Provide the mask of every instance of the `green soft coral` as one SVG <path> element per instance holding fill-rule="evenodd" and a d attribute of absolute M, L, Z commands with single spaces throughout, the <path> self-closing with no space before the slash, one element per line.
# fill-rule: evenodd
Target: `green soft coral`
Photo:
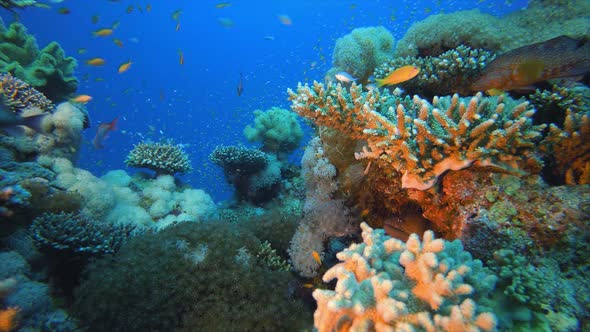
<path fill-rule="evenodd" d="M 279 153 L 289 153 L 298 147 L 303 136 L 303 132 L 295 114 L 287 110 L 277 107 L 273 107 L 266 111 L 257 110 L 254 112 L 255 116 L 254 126 L 248 125 L 244 130 L 244 134 L 250 142 L 258 142 L 262 143 L 262 150 L 266 152 Z"/>
<path fill-rule="evenodd" d="M 78 62 L 72 57 L 67 57 L 64 51 L 57 42 L 52 42 L 42 49 L 39 50 L 35 37 L 28 33 L 25 26 L 17 22 L 13 23 L 7 28 L 0 19 L 0 71 L 10 73 L 14 76 L 28 83 L 54 102 L 64 101 L 76 91 L 79 83 L 73 72 Z"/>

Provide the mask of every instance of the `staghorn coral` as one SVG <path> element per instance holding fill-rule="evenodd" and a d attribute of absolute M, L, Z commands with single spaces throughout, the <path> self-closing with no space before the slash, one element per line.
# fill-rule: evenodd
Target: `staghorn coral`
<path fill-rule="evenodd" d="M 335 290 L 314 290 L 313 295 L 319 305 L 314 315 L 315 327 L 320 331 L 346 330 L 409 331 L 416 329 L 430 331 L 490 331 L 496 329 L 496 320 L 494 314 L 485 310 L 485 298 L 491 291 L 497 279 L 483 267 L 481 261 L 472 259 L 469 253 L 463 251 L 460 242 L 448 242 L 434 238 L 434 233 L 430 231 L 425 232 L 422 242 L 416 234 L 411 235 L 406 243 L 389 237 L 380 229 L 375 230 L 361 223 L 363 243 L 355 244 L 336 255 L 341 262 L 329 269 L 323 276 L 324 283 L 337 278 Z"/>
<path fill-rule="evenodd" d="M 326 86 L 315 81 L 313 87 L 299 85 L 296 93 L 288 89 L 293 110 L 300 115 L 310 119 L 319 125 L 335 128 L 354 140 L 365 140 L 367 145 L 354 155 L 358 159 L 369 159 L 387 163 L 401 174 L 402 187 L 424 190 L 433 186 L 444 172 L 466 168 L 470 166 L 487 166 L 522 175 L 525 170 L 537 171 L 542 164 L 535 154 L 535 144 L 540 138 L 544 125 L 533 126 L 531 118 L 535 111 L 529 108 L 527 102 L 517 104 L 509 98 L 483 98 L 480 93 L 470 99 L 461 99 L 456 95 L 449 97 L 435 97 L 432 104 L 415 96 L 412 102 L 398 98 L 386 92 L 373 91 L 363 92 L 359 86 L 353 85 L 348 91 L 341 86 L 330 83 Z"/>
<path fill-rule="evenodd" d="M 568 108 L 562 129 L 554 124 L 550 124 L 548 133 L 542 143 L 544 149 L 555 161 L 557 167 L 555 171 L 563 177 L 566 184 L 572 185 L 577 184 L 590 184 L 590 111 L 584 111 L 576 112 Z"/>
<path fill-rule="evenodd" d="M 32 87 L 27 83 L 19 79 L 14 77 L 9 73 L 0 73 L 0 95 L 2 95 L 2 100 L 4 104 L 12 109 L 15 113 L 19 114 L 24 110 L 32 107 L 40 109 L 44 111 L 50 111 L 53 107 L 52 102 L 41 93 Z"/>
<path fill-rule="evenodd" d="M 408 65 L 414 65 L 420 68 L 420 72 L 415 78 L 397 85 L 411 95 L 418 94 L 425 96 L 445 95 L 453 93 L 469 93 L 471 84 L 483 68 L 491 61 L 495 58 L 494 54 L 488 51 L 481 49 L 475 49 L 464 45 L 461 45 L 454 49 L 449 50 L 438 56 L 432 57 L 397 57 L 383 63 L 376 68 L 374 74 L 375 78 L 384 78 L 396 69 Z"/>
<path fill-rule="evenodd" d="M 175 145 L 169 141 L 164 143 L 142 142 L 134 146 L 133 150 L 129 153 L 125 161 L 127 166 L 137 168 L 147 168 L 155 171 L 158 175 L 163 174 L 170 174 L 191 172 L 192 168 L 189 158 L 180 145 Z"/>

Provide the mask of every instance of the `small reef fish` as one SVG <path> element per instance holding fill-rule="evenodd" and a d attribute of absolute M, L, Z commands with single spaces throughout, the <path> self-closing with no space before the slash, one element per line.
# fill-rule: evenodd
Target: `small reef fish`
<path fill-rule="evenodd" d="M 341 82 L 348 83 L 353 82 L 357 80 L 357 78 L 353 78 L 349 73 L 343 71 L 335 74 L 335 78 L 339 81 Z"/>
<path fill-rule="evenodd" d="M 118 73 L 122 73 L 127 71 L 131 67 L 132 63 L 131 61 L 128 61 L 122 64 L 118 67 Z"/>
<path fill-rule="evenodd" d="M 87 53 L 88 50 L 85 48 L 79 48 L 77 51 L 78 54 L 83 54 Z"/>
<path fill-rule="evenodd" d="M 134 8 L 134 6 L 133 5 L 129 5 L 126 10 L 126 13 L 129 14 L 133 12 Z"/>
<path fill-rule="evenodd" d="M 122 48 L 124 45 L 122 41 L 120 39 L 114 38 L 113 41 L 118 47 Z"/>
<path fill-rule="evenodd" d="M 25 133 L 21 130 L 19 130 L 18 126 L 23 126 L 28 127 L 38 132 L 43 132 L 42 125 L 43 119 L 50 113 L 43 113 L 24 117 L 17 115 L 13 112 L 4 108 L 0 108 L 0 129 L 3 129 L 11 135 L 15 136 L 19 136 Z"/>
<path fill-rule="evenodd" d="M 317 251 L 312 251 L 311 256 L 312 254 L 313 259 L 319 264 L 321 265 L 322 264 L 320 255 L 319 255 Z"/>
<path fill-rule="evenodd" d="M 92 97 L 88 95 L 82 94 L 84 95 L 79 95 L 69 100 L 72 102 L 76 103 L 80 103 L 85 104 L 92 100 Z"/>
<path fill-rule="evenodd" d="M 217 4 L 216 3 L 215 8 L 222 9 L 220 8 L 225 8 L 231 6 L 231 3 L 229 2 L 221 2 Z"/>
<path fill-rule="evenodd" d="M 152 7 L 151 4 L 147 4 L 146 6 L 146 10 L 147 12 L 151 12 Z"/>
<path fill-rule="evenodd" d="M 180 18 L 181 13 L 182 15 L 182 10 L 178 9 L 179 10 L 175 10 L 171 15 L 171 18 L 176 21 Z"/>
<path fill-rule="evenodd" d="M 291 18 L 287 15 L 278 15 L 278 17 L 280 21 L 283 25 L 292 25 L 293 22 L 292 22 Z"/>
<path fill-rule="evenodd" d="M 590 71 L 590 41 L 586 39 L 579 40 L 566 36 L 561 36 L 542 42 L 524 46 L 507 52 L 497 57 L 486 66 L 480 78 L 471 85 L 471 91 L 489 91 L 493 93 L 497 90 L 508 91 L 518 89 L 532 89 L 532 85 L 549 79 L 582 76 Z"/>
<path fill-rule="evenodd" d="M 120 25 L 120 21 L 118 20 L 112 23 L 114 24 L 111 25 L 111 29 L 113 30 L 117 29 Z"/>
<path fill-rule="evenodd" d="M 184 65 L 184 55 L 182 51 L 182 50 L 179 49 L 178 51 L 179 57 L 179 63 L 180 65 Z"/>
<path fill-rule="evenodd" d="M 237 95 L 240 96 L 243 92 L 244 88 L 243 87 L 243 76 L 241 72 L 237 87 Z"/>
<path fill-rule="evenodd" d="M 265 40 L 269 40 L 270 41 L 275 40 L 275 37 L 271 35 L 266 35 L 262 38 Z"/>
<path fill-rule="evenodd" d="M 93 24 L 97 24 L 99 22 L 100 16 L 98 15 L 93 15 L 91 18 L 92 25 Z"/>
<path fill-rule="evenodd" d="M 93 58 L 86 61 L 87 66 L 88 65 L 95 66 L 101 66 L 105 64 L 105 60 L 102 58 L 96 57 L 98 58 Z"/>
<path fill-rule="evenodd" d="M 217 19 L 217 22 L 222 26 L 226 28 L 230 28 L 234 26 L 234 24 L 233 20 L 223 17 L 221 17 Z"/>
<path fill-rule="evenodd" d="M 175 31 L 179 31 L 180 29 L 180 22 L 177 22 L 176 26 L 175 27 Z"/>
<path fill-rule="evenodd" d="M 382 79 L 375 79 L 378 88 L 387 85 L 393 85 L 401 83 L 409 80 L 415 77 L 420 72 L 420 68 L 412 65 L 408 65 L 399 68 L 395 70 L 388 75 Z"/>
<path fill-rule="evenodd" d="M 104 147 L 102 143 L 107 138 L 109 133 L 112 131 L 116 130 L 116 128 L 117 122 L 119 118 L 118 116 L 110 122 L 108 123 L 102 123 L 98 126 L 96 134 L 93 140 L 92 139 L 93 147 L 96 149 L 100 149 Z"/>
<path fill-rule="evenodd" d="M 95 36 L 104 37 L 109 36 L 113 34 L 113 29 L 109 28 L 104 28 L 94 31 L 93 34 Z"/>
<path fill-rule="evenodd" d="M 71 10 L 68 8 L 66 7 L 62 7 L 58 9 L 58 13 L 61 14 L 66 15 L 71 13 Z"/>

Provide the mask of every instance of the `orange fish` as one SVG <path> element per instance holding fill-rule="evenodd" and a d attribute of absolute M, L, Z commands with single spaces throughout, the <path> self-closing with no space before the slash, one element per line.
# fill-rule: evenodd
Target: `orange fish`
<path fill-rule="evenodd" d="M 392 72 L 383 79 L 375 79 L 378 87 L 381 87 L 387 85 L 392 85 L 401 83 L 409 80 L 413 78 L 420 72 L 420 68 L 412 65 L 408 65 L 397 69 Z"/>
<path fill-rule="evenodd" d="M 117 46 L 121 48 L 123 47 L 123 43 L 120 39 L 114 38 L 113 41 Z"/>
<path fill-rule="evenodd" d="M 96 57 L 98 58 L 93 58 L 86 61 L 86 64 L 94 66 L 101 66 L 105 64 L 105 60 L 102 58 Z"/>
<path fill-rule="evenodd" d="M 179 63 L 180 65 L 184 65 L 184 55 L 182 51 L 180 50 L 178 50 L 179 58 Z"/>
<path fill-rule="evenodd" d="M 72 13 L 70 12 L 72 11 L 68 8 L 66 7 L 62 7 L 58 9 L 58 13 L 65 15 Z"/>
<path fill-rule="evenodd" d="M 6 309 L 0 309 L 0 331 L 11 331 L 15 328 L 16 328 L 17 315 L 20 310 L 19 308 L 15 307 L 9 307 Z"/>
<path fill-rule="evenodd" d="M 74 98 L 70 99 L 71 102 L 79 103 L 83 103 L 83 104 L 87 103 L 92 100 L 92 97 L 88 95 L 86 95 L 82 94 L 84 95 L 79 95 Z"/>
<path fill-rule="evenodd" d="M 93 33 L 94 36 L 98 36 L 102 37 L 109 36 L 113 34 L 113 29 L 109 28 L 103 28 L 95 31 Z"/>
<path fill-rule="evenodd" d="M 311 254 L 313 258 L 317 263 L 321 265 L 322 264 L 320 255 L 319 255 L 317 251 L 313 250 Z"/>
<path fill-rule="evenodd" d="M 286 15 L 278 15 L 278 17 L 281 23 L 285 25 L 292 25 L 292 21 L 290 17 Z"/>
<path fill-rule="evenodd" d="M 310 288 L 314 288 L 314 285 L 310 283 L 305 283 L 307 284 L 303 284 L 302 287 L 312 289 Z"/>
<path fill-rule="evenodd" d="M 116 125 L 119 117 L 118 116 L 110 122 L 108 123 L 102 123 L 98 126 L 96 134 L 92 142 L 95 149 L 100 149 L 104 147 L 102 143 L 107 138 L 109 133 L 112 131 L 116 130 Z"/>
<path fill-rule="evenodd" d="M 126 71 L 131 67 L 132 63 L 131 61 L 128 61 L 122 64 L 118 67 L 118 73 L 122 73 Z"/>
<path fill-rule="evenodd" d="M 498 56 L 485 67 L 481 77 L 471 85 L 471 90 L 476 91 L 500 90 L 531 89 L 533 84 L 555 78 L 573 77 L 581 76 L 590 71 L 590 42 L 586 40 L 577 40 L 563 35 L 543 42 L 524 46 L 510 51 Z"/>

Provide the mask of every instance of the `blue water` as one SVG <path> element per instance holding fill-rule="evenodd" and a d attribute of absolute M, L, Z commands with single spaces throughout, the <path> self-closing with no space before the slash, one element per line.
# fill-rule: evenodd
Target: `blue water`
<path fill-rule="evenodd" d="M 253 121 L 253 110 L 265 110 L 273 106 L 289 108 L 286 89 L 295 88 L 298 82 L 322 81 L 325 73 L 331 66 L 331 56 L 336 39 L 358 27 L 384 25 L 399 40 L 411 24 L 432 14 L 477 8 L 484 12 L 499 16 L 526 7 L 526 1 L 343 1 L 339 0 L 319 1 L 232 1 L 229 7 L 216 8 L 217 1 L 122 1 L 92 0 L 66 1 L 49 8 L 30 8 L 20 12 L 20 20 L 36 38 L 41 48 L 53 40 L 58 41 L 69 55 L 79 60 L 76 76 L 81 80 L 78 93 L 91 95 L 94 99 L 87 105 L 93 126 L 84 132 L 85 141 L 77 166 L 89 170 L 99 176 L 113 169 L 127 169 L 123 161 L 134 144 L 146 139 L 157 141 L 164 138 L 185 144 L 195 170 L 182 178 L 195 187 L 205 189 L 217 201 L 230 197 L 231 189 L 225 182 L 221 170 L 207 159 L 209 154 L 218 144 L 248 144 L 241 131 Z M 108 122 L 120 116 L 118 129 L 106 140 L 104 149 L 95 151 L 90 143 L 100 122 Z M 93 37 L 92 31 L 110 26 L 117 21 L 121 24 L 110 37 Z M 90 67 L 84 62 L 92 57 L 102 57 L 107 61 L 104 67 Z M 238 98 L 236 88 L 240 73 L 244 74 L 244 93 Z M 130 60 L 134 62 L 129 71 L 117 74 L 118 65 Z M 171 16 L 175 10 L 181 10 L 179 30 Z M 14 20 L 13 15 L 3 10 L 1 15 L 7 25 Z M 277 15 L 288 15 L 293 24 L 285 26 Z M 65 15 L 58 12 L 59 7 L 67 7 L 71 12 Z M 120 39 L 125 45 L 121 48 L 114 44 L 113 38 Z M 233 22 L 231 27 L 220 25 L 220 19 Z M 179 64 L 179 50 L 183 53 L 185 64 Z M 77 54 L 80 47 L 89 50 L 84 54 Z M 91 17 L 99 15 L 98 23 L 93 24 Z M 149 3 L 152 11 L 145 11 Z M 126 12 L 131 4 L 134 10 Z"/>

